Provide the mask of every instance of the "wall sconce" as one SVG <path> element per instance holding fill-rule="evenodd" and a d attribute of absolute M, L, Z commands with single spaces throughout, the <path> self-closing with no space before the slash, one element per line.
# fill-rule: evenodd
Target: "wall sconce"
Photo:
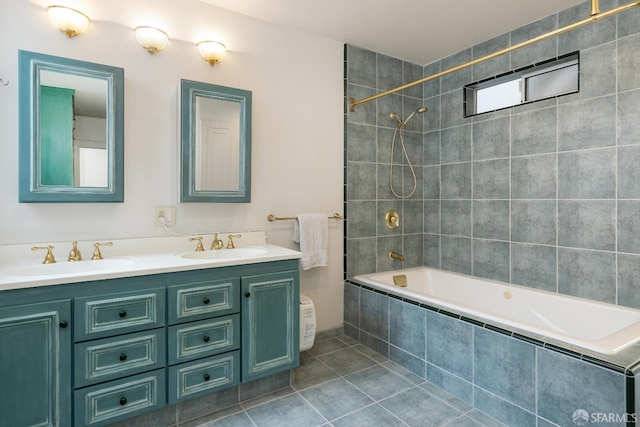
<path fill-rule="evenodd" d="M 226 52 L 226 47 L 222 44 L 218 42 L 214 41 L 200 41 L 197 45 L 198 50 L 202 58 L 212 66 L 215 66 L 218 62 L 222 61 L 225 56 Z"/>
<path fill-rule="evenodd" d="M 163 31 L 153 27 L 147 26 L 139 26 L 134 29 L 135 36 L 139 44 L 150 54 L 155 54 L 155 53 L 163 50 L 167 46 L 169 38 L 168 34 Z"/>
<path fill-rule="evenodd" d="M 68 37 L 71 38 L 84 32 L 88 27 L 90 22 L 90 18 L 80 11 L 70 8 L 62 6 L 52 5 L 47 8 L 47 10 L 50 20 L 53 24 L 56 27 Z"/>

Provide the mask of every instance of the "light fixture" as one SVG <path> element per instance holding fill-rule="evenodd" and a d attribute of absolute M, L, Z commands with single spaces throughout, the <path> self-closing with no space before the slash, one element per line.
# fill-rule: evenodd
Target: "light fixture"
<path fill-rule="evenodd" d="M 82 33 L 88 28 L 91 19 L 86 15 L 78 10 L 62 6 L 52 5 L 47 8 L 47 10 L 50 20 L 53 24 L 55 26 L 69 38 L 73 37 Z"/>
<path fill-rule="evenodd" d="M 222 61 L 225 56 L 226 52 L 226 47 L 221 43 L 214 41 L 200 41 L 197 45 L 198 50 L 202 58 L 212 66 L 216 65 L 218 62 Z"/>
<path fill-rule="evenodd" d="M 139 26 L 134 29 L 135 36 L 139 44 L 150 54 L 155 54 L 155 53 L 163 50 L 167 45 L 169 38 L 167 33 L 154 27 L 146 26 Z"/>

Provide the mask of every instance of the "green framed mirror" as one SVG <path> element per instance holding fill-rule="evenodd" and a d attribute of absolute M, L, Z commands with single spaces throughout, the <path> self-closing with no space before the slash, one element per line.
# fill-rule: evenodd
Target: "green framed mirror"
<path fill-rule="evenodd" d="M 121 68 L 20 50 L 19 54 L 19 202 L 65 203 L 74 202 L 124 202 L 124 72 Z"/>
<path fill-rule="evenodd" d="M 251 199 L 251 126 L 252 92 L 245 90 L 181 79 L 180 95 L 181 121 L 181 202 L 228 203 L 249 203 Z"/>

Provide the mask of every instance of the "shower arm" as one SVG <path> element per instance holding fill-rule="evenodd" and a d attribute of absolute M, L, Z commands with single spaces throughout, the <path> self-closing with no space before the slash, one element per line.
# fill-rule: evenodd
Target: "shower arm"
<path fill-rule="evenodd" d="M 435 79 L 474 65 L 527 46 L 559 35 L 597 21 L 640 6 L 640 0 L 603 12 L 599 11 L 599 0 L 591 0 L 591 16 L 583 20 L 549 32 L 509 47 L 487 55 L 467 62 L 429 76 L 383 92 L 358 100 L 349 97 L 349 111 L 354 112 L 356 106 L 409 88 Z"/>

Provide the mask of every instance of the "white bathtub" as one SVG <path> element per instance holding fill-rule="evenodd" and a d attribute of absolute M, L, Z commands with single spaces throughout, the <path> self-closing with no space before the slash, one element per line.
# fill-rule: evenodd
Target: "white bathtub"
<path fill-rule="evenodd" d="M 539 339 L 550 338 L 552 343 L 567 343 L 569 348 L 586 349 L 600 354 L 613 355 L 640 341 L 640 310 L 578 298 L 530 288 L 482 279 L 460 274 L 422 267 L 409 269 L 355 276 L 354 280 L 380 290 L 451 312 Z M 406 275 L 408 287 L 394 286 L 393 276 Z"/>

